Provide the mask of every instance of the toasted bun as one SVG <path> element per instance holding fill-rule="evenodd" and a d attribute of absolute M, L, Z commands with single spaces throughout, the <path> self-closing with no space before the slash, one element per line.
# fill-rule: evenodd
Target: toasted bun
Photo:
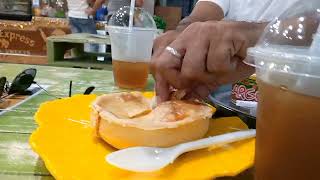
<path fill-rule="evenodd" d="M 165 102 L 159 105 L 155 109 L 151 109 L 151 100 L 146 99 L 141 93 L 135 92 L 131 93 L 120 93 L 104 95 L 97 98 L 92 107 L 92 114 L 91 118 L 96 130 L 98 136 L 114 147 L 119 149 L 136 146 L 147 146 L 166 147 L 202 138 L 208 130 L 209 124 L 209 120 L 213 113 L 212 108 L 202 104 L 185 101 L 175 100 Z"/>

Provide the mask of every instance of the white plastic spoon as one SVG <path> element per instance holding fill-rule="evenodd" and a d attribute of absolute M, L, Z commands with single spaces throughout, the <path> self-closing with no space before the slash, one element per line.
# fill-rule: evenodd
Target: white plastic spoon
<path fill-rule="evenodd" d="M 211 137 L 198 140 L 181 144 L 171 147 L 167 148 L 145 147 L 136 147 L 124 149 L 111 153 L 106 156 L 106 161 L 111 164 L 119 168 L 137 172 L 149 172 L 158 170 L 168 165 L 174 161 L 177 157 L 186 152 L 200 149 L 205 148 L 212 146 L 222 146 L 234 142 L 239 141 L 250 138 L 255 137 L 256 133 L 256 130 L 247 130 L 243 131 L 239 131 Z"/>

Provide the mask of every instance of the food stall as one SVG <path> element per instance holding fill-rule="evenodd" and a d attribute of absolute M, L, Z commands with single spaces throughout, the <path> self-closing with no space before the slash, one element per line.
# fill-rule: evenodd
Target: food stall
<path fill-rule="evenodd" d="M 36 0 L 32 1 L 26 0 L 13 1 L 0 1 L 0 7 L 1 11 L 0 16 L 0 62 L 7 62 L 29 64 L 48 64 L 47 51 L 47 38 L 51 36 L 59 36 L 71 33 L 68 23 L 67 16 L 67 4 L 66 0 Z M 155 12 L 166 20 L 168 25 L 167 28 L 171 29 L 175 27 L 180 19 L 181 15 L 181 8 L 165 7 L 157 7 Z M 105 35 L 105 21 L 97 21 L 97 26 L 98 34 Z M 152 14 L 154 13 L 154 1 L 149 1 L 145 3 L 144 7 Z M 99 51 L 104 52 L 105 48 L 102 44 Z M 170 10 L 171 18 L 167 18 L 168 10 Z"/>
<path fill-rule="evenodd" d="M 64 19 L 36 16 L 41 14 L 33 13 L 39 11 L 41 6 L 45 11 L 46 4 L 34 1 L 34 2 L 26 0 L 21 0 L 17 1 L 1 1 L 0 6 L 1 10 L 0 31 L 1 36 L 0 55 L 1 62 L 25 63 L 36 64 L 47 64 L 46 55 L 46 38 L 53 35 L 62 35 L 70 32 L 66 18 Z M 40 6 L 32 6 L 37 4 Z"/>
<path fill-rule="evenodd" d="M 9 1 L 2 1 L 0 4 L 0 9 L 2 9 L 0 15 L 0 61 L 3 62 L 22 63 L 29 64 L 48 64 L 47 57 L 47 38 L 51 36 L 57 36 L 71 33 L 70 29 L 68 25 L 68 20 L 65 18 L 67 10 L 65 1 L 51 1 L 47 0 L 41 1 L 33 1 L 33 6 L 30 5 L 31 1 L 27 0 L 20 0 L 15 2 Z M 104 29 L 104 23 L 97 22 L 97 29 Z"/>

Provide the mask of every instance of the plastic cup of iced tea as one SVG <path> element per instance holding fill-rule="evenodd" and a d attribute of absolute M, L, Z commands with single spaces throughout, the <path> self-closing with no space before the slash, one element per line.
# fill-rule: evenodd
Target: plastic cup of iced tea
<path fill-rule="evenodd" d="M 248 56 L 245 62 L 255 67 L 259 89 L 258 107 L 257 114 L 257 130 L 255 160 L 255 180 L 281 180 L 288 179 L 292 180 L 305 179 L 319 179 L 320 145 L 320 73 L 320 27 L 318 28 L 320 21 L 319 10 L 320 6 L 320 2 L 316 0 L 311 0 L 307 2 L 300 1 L 289 9 L 282 15 L 268 25 L 256 46 L 248 50 Z"/>
<path fill-rule="evenodd" d="M 134 22 L 133 27 L 128 27 L 128 19 L 129 7 L 125 7 L 119 10 L 116 14 L 111 17 L 108 29 L 111 41 L 112 62 L 113 68 L 114 80 L 116 85 L 121 88 L 134 89 L 142 89 L 146 87 L 148 81 L 149 69 L 149 65 L 151 58 L 152 53 L 153 41 L 156 35 L 156 27 L 153 18 L 144 10 L 140 8 L 135 8 Z"/>

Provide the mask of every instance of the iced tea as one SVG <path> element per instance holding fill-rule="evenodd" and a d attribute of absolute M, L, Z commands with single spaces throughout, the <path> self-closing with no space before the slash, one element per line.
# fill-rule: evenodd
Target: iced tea
<path fill-rule="evenodd" d="M 140 61 L 134 62 L 135 61 L 128 62 L 116 60 L 113 60 L 112 65 L 113 63 L 113 69 L 114 79 L 117 86 L 122 88 L 135 89 L 142 89 L 146 86 L 149 72 L 149 63 L 147 62 L 138 62 Z"/>
<path fill-rule="evenodd" d="M 320 98 L 301 94 L 288 90 L 286 87 L 274 86 L 258 78 L 259 92 L 259 103 L 257 119 L 257 133 L 255 165 L 256 169 L 255 180 L 303 180 L 301 179 L 311 180 L 320 179 L 319 171 L 320 169 Z"/>

